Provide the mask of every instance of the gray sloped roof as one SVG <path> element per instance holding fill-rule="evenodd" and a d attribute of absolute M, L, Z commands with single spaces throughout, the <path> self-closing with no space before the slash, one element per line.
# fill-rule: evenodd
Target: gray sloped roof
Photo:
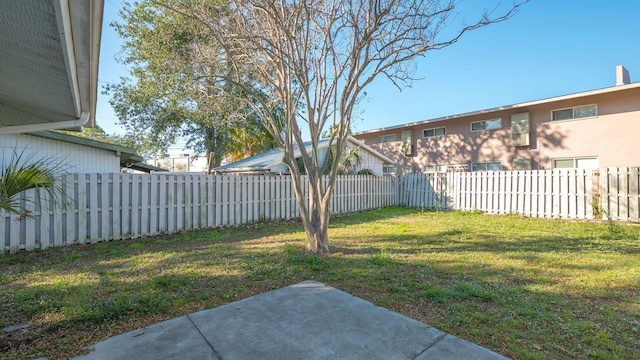
<path fill-rule="evenodd" d="M 246 158 L 229 164 L 212 169 L 217 172 L 271 172 L 277 167 L 282 165 L 284 153 L 281 148 L 276 148 L 251 157 Z M 350 135 L 347 140 L 356 146 L 361 148 L 386 162 L 392 163 L 392 160 L 355 139 Z M 321 139 L 318 143 L 319 149 L 325 149 L 329 147 L 329 139 Z M 304 143 L 305 149 L 311 152 L 311 142 L 309 141 Z M 297 145 L 294 149 L 296 157 L 300 155 Z"/>
<path fill-rule="evenodd" d="M 277 165 L 283 162 L 283 150 L 279 148 L 272 149 L 257 155 L 246 158 L 229 164 L 221 166 L 215 168 L 214 171 L 221 172 L 267 172 Z"/>
<path fill-rule="evenodd" d="M 84 125 L 93 126 L 97 99 L 98 63 L 104 0 L 0 0 L 0 31 L 2 42 L 0 49 L 0 133 L 19 133 L 60 128 L 77 128 Z"/>

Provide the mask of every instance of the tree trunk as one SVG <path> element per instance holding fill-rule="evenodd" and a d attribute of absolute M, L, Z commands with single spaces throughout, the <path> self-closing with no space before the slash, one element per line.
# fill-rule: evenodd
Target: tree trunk
<path fill-rule="evenodd" d="M 323 189 L 321 176 L 311 176 L 307 177 L 309 193 L 309 200 L 307 201 L 302 190 L 302 185 L 303 177 L 299 175 L 295 175 L 292 170 L 292 177 L 296 198 L 299 205 L 301 218 L 307 239 L 307 251 L 318 253 L 326 253 L 330 252 L 328 232 L 328 227 L 330 216 L 329 203 L 330 199 L 323 201 Z"/>
<path fill-rule="evenodd" d="M 317 207 L 311 206 L 310 220 L 309 223 L 304 226 L 308 242 L 306 247 L 307 251 L 318 253 L 326 253 L 330 252 L 328 232 L 329 214 L 328 212 L 323 215 L 323 211 L 319 210 L 324 206 Z"/>
<path fill-rule="evenodd" d="M 220 166 L 224 153 L 225 135 L 223 134 L 214 127 L 205 129 L 205 144 L 207 160 L 207 174 L 210 174 L 213 168 Z"/>

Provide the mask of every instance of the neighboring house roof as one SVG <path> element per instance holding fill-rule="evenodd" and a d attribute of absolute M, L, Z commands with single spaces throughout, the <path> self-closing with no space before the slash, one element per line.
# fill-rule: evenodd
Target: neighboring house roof
<path fill-rule="evenodd" d="M 0 73 L 2 77 L 0 84 L 0 134 L 23 133 L 53 129 L 76 128 L 83 126 L 94 126 L 97 97 L 98 63 L 103 15 L 104 0 L 79 1 L 71 0 L 21 0 L 17 1 L 3 1 L 0 13 L 0 32 L 2 39 L 0 50 Z"/>
<path fill-rule="evenodd" d="M 215 168 L 214 171 L 219 172 L 269 172 L 278 165 L 283 164 L 283 150 L 280 148 L 276 148 L 251 157 L 246 158 L 226 165 Z M 392 163 L 392 160 L 354 138 L 350 136 L 346 139 L 355 146 L 359 147 L 388 163 Z M 329 139 L 323 139 L 318 142 L 318 146 L 320 150 L 325 149 L 329 147 Z M 311 142 L 305 142 L 304 145 L 307 151 L 311 151 Z M 296 157 L 300 156 L 300 150 L 296 147 L 294 151 Z"/>
<path fill-rule="evenodd" d="M 404 124 L 388 127 L 373 129 L 354 133 L 354 135 L 363 135 L 376 132 L 399 129 L 419 125 L 450 120 L 464 117 L 491 113 L 506 110 L 523 108 L 548 103 L 566 100 L 621 91 L 637 88 L 640 88 L 640 82 L 610 87 L 582 92 L 565 95 L 527 102 L 503 106 L 481 110 L 442 117 Z"/>
<path fill-rule="evenodd" d="M 142 162 L 137 162 L 135 163 L 130 163 L 122 167 L 126 167 L 137 171 L 148 173 L 153 172 L 151 171 L 158 172 L 169 172 L 169 170 L 152 165 Z"/>
<path fill-rule="evenodd" d="M 144 172 L 157 171 L 168 171 L 168 170 L 151 165 L 145 164 L 143 158 L 137 154 L 135 150 L 130 148 L 118 145 L 96 140 L 64 134 L 57 132 L 43 131 L 45 132 L 33 132 L 28 134 L 30 135 L 60 141 L 68 143 L 81 145 L 103 150 L 108 151 L 112 151 L 115 155 L 120 157 L 120 163 L 121 167 L 128 168 Z"/>

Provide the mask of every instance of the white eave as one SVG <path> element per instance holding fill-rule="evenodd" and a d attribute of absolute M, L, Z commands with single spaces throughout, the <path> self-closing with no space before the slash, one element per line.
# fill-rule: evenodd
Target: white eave
<path fill-rule="evenodd" d="M 8 0 L 1 2 L 0 23 L 3 45 L 0 49 L 0 134 L 21 133 L 54 129 L 67 129 L 94 126 L 97 97 L 98 67 L 104 0 L 28 0 L 12 1 Z"/>
<path fill-rule="evenodd" d="M 388 127 L 373 129 L 354 133 L 354 135 L 362 135 L 384 131 L 393 130 L 431 123 L 445 121 L 465 117 L 492 113 L 507 110 L 515 110 L 528 107 L 549 103 L 597 95 L 632 89 L 636 88 L 640 88 L 640 82 L 628 84 L 576 93 L 527 102 L 509 105 L 458 114 L 415 122 Z"/>

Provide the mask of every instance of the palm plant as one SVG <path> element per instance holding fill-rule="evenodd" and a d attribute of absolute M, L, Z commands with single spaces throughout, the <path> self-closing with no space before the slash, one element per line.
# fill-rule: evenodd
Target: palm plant
<path fill-rule="evenodd" d="M 56 182 L 56 175 L 65 165 L 50 157 L 37 159 L 32 155 L 27 155 L 23 152 L 18 154 L 14 151 L 13 155 L 9 160 L 3 157 L 0 169 L 0 208 L 8 212 L 19 214 L 26 216 L 31 216 L 32 214 L 20 210 L 20 203 L 23 198 L 21 194 L 30 189 L 36 189 L 40 196 L 40 190 L 45 190 L 49 195 L 54 205 L 59 200 L 63 199 L 64 195 L 60 182 Z"/>

